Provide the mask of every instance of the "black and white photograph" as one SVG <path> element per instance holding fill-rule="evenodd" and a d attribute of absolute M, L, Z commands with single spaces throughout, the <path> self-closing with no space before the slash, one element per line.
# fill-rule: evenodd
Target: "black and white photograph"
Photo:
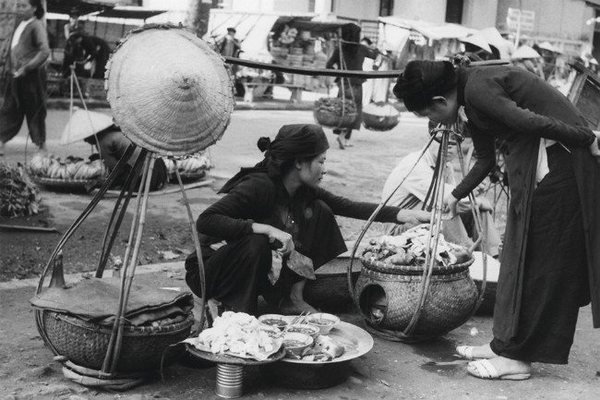
<path fill-rule="evenodd" d="M 420 399 L 429 400 L 600 400 L 600 171 L 600 0 L 0 0 L 0 398 L 10 400 L 181 400 L 194 399 L 305 400 Z"/>

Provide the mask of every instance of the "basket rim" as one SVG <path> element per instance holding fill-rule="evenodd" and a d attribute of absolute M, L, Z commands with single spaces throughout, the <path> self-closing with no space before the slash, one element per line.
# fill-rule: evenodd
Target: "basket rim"
<path fill-rule="evenodd" d="M 377 260 L 373 260 L 360 255 L 360 259 L 364 268 L 379 272 L 402 275 L 421 275 L 426 267 L 423 265 L 396 265 Z M 465 262 L 457 264 L 452 264 L 448 266 L 434 266 L 432 271 L 433 275 L 444 275 L 457 273 L 468 269 L 474 262 L 474 258 L 472 256 L 471 259 Z"/>
<path fill-rule="evenodd" d="M 40 183 L 59 184 L 83 184 L 92 183 L 98 180 L 104 178 L 102 177 L 90 179 L 68 179 L 56 178 L 46 177 L 38 175 L 30 175 L 31 179 L 35 181 L 39 181 Z"/>
<path fill-rule="evenodd" d="M 124 325 L 123 332 L 129 336 L 146 336 L 165 335 L 184 330 L 193 325 L 194 321 L 194 317 L 192 312 L 190 312 L 183 321 L 178 322 L 167 325 L 155 326 L 146 326 L 140 327 L 129 325 Z M 47 317 L 51 318 L 53 317 L 63 322 L 80 328 L 89 330 L 97 333 L 108 334 L 112 334 L 112 326 L 108 325 L 101 325 L 97 323 L 86 321 L 72 315 L 66 313 L 62 313 L 50 310 L 37 310 L 43 314 L 47 314 Z"/>

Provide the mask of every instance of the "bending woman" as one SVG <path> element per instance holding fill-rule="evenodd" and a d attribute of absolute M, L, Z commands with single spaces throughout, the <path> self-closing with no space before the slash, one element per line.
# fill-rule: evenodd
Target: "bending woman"
<path fill-rule="evenodd" d="M 599 157 L 598 141 L 593 131 L 586 127 L 576 108 L 563 95 L 537 76 L 518 68 L 506 66 L 487 66 L 455 69 L 447 62 L 414 61 L 409 63 L 394 87 L 394 92 L 410 110 L 438 122 L 450 124 L 456 121 L 459 107 L 464 107 L 476 153 L 476 162 L 467 175 L 445 199 L 448 210 L 455 213 L 457 202 L 466 196 L 482 181 L 495 164 L 495 138 L 504 138 L 507 144 L 504 154 L 510 187 L 510 202 L 494 311 L 493 336 L 491 343 L 481 346 L 460 346 L 456 351 L 465 358 L 479 360 L 469 363 L 468 372 L 477 377 L 489 379 L 526 379 L 530 377 L 532 361 L 566 365 L 573 340 L 579 309 L 591 301 L 595 327 L 600 327 L 600 203 L 594 200 L 600 196 L 600 169 L 594 157 Z"/>
<path fill-rule="evenodd" d="M 347 250 L 334 216 L 338 215 L 366 220 L 376 208 L 376 204 L 355 202 L 332 194 L 319 186 L 325 171 L 324 163 L 329 145 L 322 128 L 316 125 L 299 125 L 284 125 L 273 141 L 265 137 L 259 138 L 258 148 L 265 153 L 265 159 L 252 168 L 244 168 L 224 185 L 220 192 L 226 195 L 202 213 L 197 220 L 197 229 L 200 234 L 206 275 L 206 299 L 219 301 L 229 310 L 256 313 L 257 297 L 262 294 L 271 300 L 276 299 L 282 312 L 291 314 L 315 310 L 303 300 L 304 278 L 290 269 L 289 260 L 294 257 L 316 269 Z M 384 207 L 377 220 L 383 222 L 417 223 L 429 220 L 429 213 L 416 210 L 401 210 L 395 207 Z M 201 296 L 196 255 L 192 253 L 186 261 L 186 281 L 196 295 Z M 278 249 L 283 257 L 282 268 L 275 285 L 271 285 L 277 273 L 271 249 Z M 218 248 L 214 245 L 222 240 L 227 243 Z"/>

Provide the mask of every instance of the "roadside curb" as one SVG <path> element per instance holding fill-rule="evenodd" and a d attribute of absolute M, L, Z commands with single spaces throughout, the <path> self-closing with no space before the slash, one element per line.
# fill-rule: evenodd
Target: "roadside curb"
<path fill-rule="evenodd" d="M 174 262 L 143 265 L 136 267 L 136 275 L 141 274 L 146 274 L 162 272 L 171 273 L 181 272 L 184 271 L 184 261 L 178 261 Z M 5 282 L 0 282 L 0 291 L 7 290 L 31 287 L 37 287 L 40 278 L 29 278 L 27 279 L 15 279 Z M 65 282 L 70 283 L 75 283 L 94 275 L 94 271 L 87 271 L 89 272 L 84 272 L 65 274 Z M 112 278 L 112 271 L 109 270 L 104 274 L 103 279 Z"/>

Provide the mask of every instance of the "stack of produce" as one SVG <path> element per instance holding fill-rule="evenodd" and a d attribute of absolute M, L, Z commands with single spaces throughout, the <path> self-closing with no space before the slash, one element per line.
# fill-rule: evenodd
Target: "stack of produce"
<path fill-rule="evenodd" d="M 385 235 L 370 241 L 370 246 L 365 249 L 363 253 L 363 259 L 369 262 L 378 261 L 393 265 L 423 265 L 426 259 L 427 251 L 427 246 L 430 234 L 428 224 L 422 224 L 408 230 L 398 236 L 389 236 Z M 435 257 L 438 267 L 446 267 L 452 265 L 465 263 L 471 259 L 471 256 L 466 248 L 446 241 L 440 232 Z M 434 243 L 432 238 L 431 244 Z"/>
<path fill-rule="evenodd" d="M 398 110 L 388 103 L 382 102 L 375 103 L 371 103 L 365 106 L 362 113 L 364 126 L 368 129 L 379 131 L 385 131 L 393 129 L 399 122 L 400 114 Z"/>
<path fill-rule="evenodd" d="M 40 200 L 38 191 L 35 185 L 31 181 L 21 165 L 14 166 L 0 161 L 0 215 L 10 217 L 34 215 L 38 213 Z"/>
<path fill-rule="evenodd" d="M 35 178 L 46 178 L 63 180 L 68 181 L 84 181 L 98 179 L 102 179 L 106 174 L 106 169 L 101 159 L 97 158 L 97 155 L 90 156 L 90 160 L 86 161 L 81 158 L 70 156 L 63 161 L 59 158 L 56 158 L 52 155 L 46 155 L 38 153 L 31 160 L 29 164 L 29 173 Z"/>
<path fill-rule="evenodd" d="M 357 117 L 356 107 L 353 101 L 348 99 L 334 98 L 320 98 L 319 100 L 315 101 L 313 114 L 317 123 L 323 126 L 335 128 L 344 128 L 351 127 Z"/>
<path fill-rule="evenodd" d="M 188 158 L 182 159 L 177 161 L 177 168 L 182 178 L 188 179 L 195 178 L 199 179 L 205 176 L 207 171 L 213 167 L 208 156 L 203 153 L 199 153 Z M 164 159 L 168 175 L 171 180 L 176 179 L 175 168 L 175 162 L 171 159 Z"/>

